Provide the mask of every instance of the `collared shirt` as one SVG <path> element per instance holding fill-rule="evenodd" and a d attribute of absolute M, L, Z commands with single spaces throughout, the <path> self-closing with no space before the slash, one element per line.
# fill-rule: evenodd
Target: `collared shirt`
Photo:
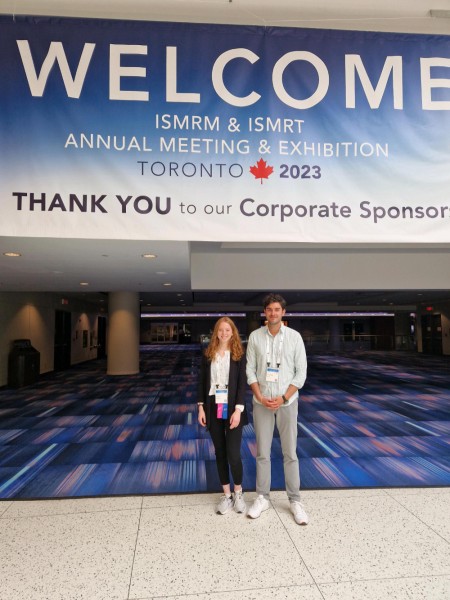
<path fill-rule="evenodd" d="M 230 351 L 225 351 L 222 357 L 219 352 L 215 355 L 214 359 L 211 363 L 211 385 L 209 395 L 214 395 L 217 386 L 223 388 L 228 387 L 229 380 L 230 360 Z"/>
<path fill-rule="evenodd" d="M 305 348 L 301 335 L 293 329 L 282 325 L 276 337 L 270 333 L 268 327 L 263 327 L 251 333 L 247 347 L 247 361 L 246 372 L 248 384 L 258 383 L 263 396 L 274 397 L 284 395 L 291 384 L 299 389 L 303 387 L 307 372 L 307 362 Z M 270 367 L 277 367 L 276 361 L 280 342 L 280 333 L 282 337 L 282 342 L 278 382 L 266 382 L 268 355 L 271 362 Z M 289 399 L 288 404 L 292 403 L 298 396 L 297 391 Z M 267 346 L 269 350 L 269 356 L 267 352 Z M 258 402 L 255 397 L 253 401 Z"/>

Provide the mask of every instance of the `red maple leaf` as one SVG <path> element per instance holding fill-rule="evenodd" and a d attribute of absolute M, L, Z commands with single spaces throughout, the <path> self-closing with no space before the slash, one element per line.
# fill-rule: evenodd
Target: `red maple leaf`
<path fill-rule="evenodd" d="M 263 183 L 263 179 L 267 179 L 273 172 L 273 167 L 270 166 L 261 158 L 255 165 L 250 167 L 250 171 L 256 179 L 261 179 L 261 184 Z"/>

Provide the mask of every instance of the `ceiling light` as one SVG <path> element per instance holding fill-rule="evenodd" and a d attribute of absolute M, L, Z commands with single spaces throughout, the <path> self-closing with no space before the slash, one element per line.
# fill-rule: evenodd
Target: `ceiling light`
<path fill-rule="evenodd" d="M 21 253 L 15 252 L 3 252 L 4 256 L 11 257 L 18 257 L 22 256 Z"/>
<path fill-rule="evenodd" d="M 87 286 L 90 284 L 87 282 L 80 282 L 80 286 Z"/>
<path fill-rule="evenodd" d="M 164 275 L 168 273 L 167 272 L 159 271 L 160 272 L 156 272 L 156 274 L 160 275 Z"/>
<path fill-rule="evenodd" d="M 151 259 L 157 258 L 157 255 L 149 253 L 147 253 L 140 255 L 144 258 Z"/>
<path fill-rule="evenodd" d="M 171 286 L 172 286 L 172 283 L 168 282 L 164 283 L 163 282 L 163 286 L 168 286 L 166 287 Z"/>

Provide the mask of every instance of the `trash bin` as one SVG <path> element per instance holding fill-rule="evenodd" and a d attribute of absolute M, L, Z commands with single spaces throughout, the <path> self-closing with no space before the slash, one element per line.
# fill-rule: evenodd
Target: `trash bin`
<path fill-rule="evenodd" d="M 31 346 L 31 341 L 28 339 L 17 339 L 12 342 L 12 349 L 9 355 L 8 366 L 8 386 L 16 388 L 25 386 L 37 381 L 40 373 L 40 354 L 35 348 Z"/>

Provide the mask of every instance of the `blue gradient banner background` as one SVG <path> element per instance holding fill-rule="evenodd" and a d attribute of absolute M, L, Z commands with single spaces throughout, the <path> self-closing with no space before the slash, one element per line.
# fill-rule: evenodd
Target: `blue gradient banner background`
<path fill-rule="evenodd" d="M 52 18 L 0 17 L 0 197 L 2 212 L 0 235 L 90 238 L 252 241 L 356 242 L 448 242 L 450 237 L 450 37 L 366 32 Z M 95 46 L 77 97 L 69 97 L 58 62 L 53 63 L 41 95 L 33 94 L 19 49 L 18 40 L 27 41 L 36 78 L 45 78 L 42 68 L 53 41 L 61 44 L 73 80 L 86 44 Z M 303 52 L 324 66 L 321 75 L 309 60 L 291 60 L 281 77 L 283 91 L 296 102 L 310 98 L 329 76 L 325 96 L 308 109 L 288 105 L 274 88 L 273 75 L 276 62 L 293 52 Z M 396 83 L 391 71 L 376 107 L 370 105 L 358 72 L 353 87 L 345 63 L 357 54 L 372 88 L 376 90 L 388 57 L 398 57 Z M 261 98 L 247 106 L 234 106 L 218 89 L 214 66 L 224 53 L 234 50 L 254 53 L 255 63 L 244 57 L 231 59 L 223 70 L 223 88 L 238 99 L 257 93 Z M 149 94 L 145 100 L 111 99 L 116 74 L 113 53 L 117 45 L 133 46 L 131 54 L 121 54 L 120 68 L 141 69 L 120 77 L 120 90 Z M 167 81 L 180 93 L 196 94 L 197 101 L 170 101 L 174 93 L 167 90 Z M 421 74 L 421 61 L 432 58 L 430 91 Z M 167 56 L 167 48 L 176 48 L 176 71 Z M 354 90 L 355 108 L 347 106 L 346 96 Z M 428 93 L 432 104 L 422 107 Z"/>

